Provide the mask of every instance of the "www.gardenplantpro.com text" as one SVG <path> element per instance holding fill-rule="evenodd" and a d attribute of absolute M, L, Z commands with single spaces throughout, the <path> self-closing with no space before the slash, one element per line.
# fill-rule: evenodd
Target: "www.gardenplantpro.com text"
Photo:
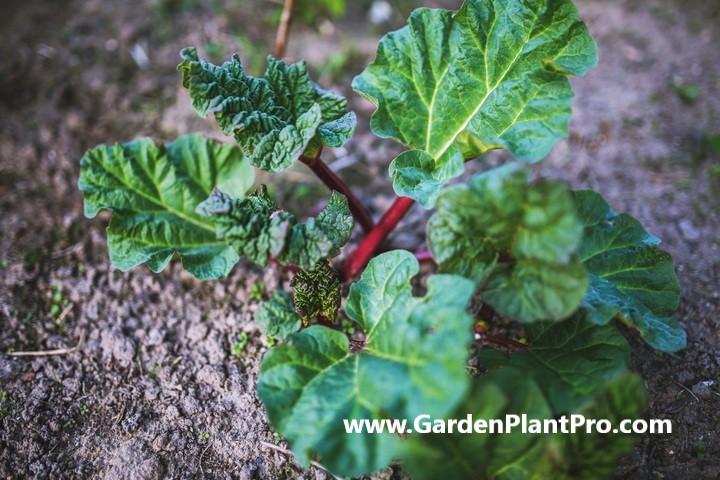
<path fill-rule="evenodd" d="M 518 415 L 510 414 L 498 419 L 474 419 L 470 413 L 463 419 L 432 419 L 430 415 L 420 415 L 415 418 L 410 429 L 406 419 L 359 419 L 343 420 L 346 433 L 380 433 L 384 432 L 400 434 L 419 433 L 467 433 L 488 434 L 521 432 L 530 434 L 577 433 L 581 432 L 606 434 L 611 433 L 640 433 L 662 434 L 672 433 L 672 422 L 667 419 L 623 419 L 615 426 L 609 419 L 590 419 L 578 413 L 556 419 L 530 419 L 526 414 Z"/>

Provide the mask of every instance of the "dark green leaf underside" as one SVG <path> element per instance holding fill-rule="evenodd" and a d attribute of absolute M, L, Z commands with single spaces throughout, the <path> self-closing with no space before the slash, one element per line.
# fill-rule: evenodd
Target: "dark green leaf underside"
<path fill-rule="evenodd" d="M 686 341 L 685 332 L 672 315 L 678 306 L 680 291 L 671 256 L 658 248 L 659 240 L 646 232 L 637 220 L 625 214 L 616 214 L 598 192 L 587 190 L 574 192 L 579 211 L 585 226 L 585 238 L 578 253 L 589 274 L 590 288 L 581 305 L 588 311 L 590 320 L 598 324 L 606 323 L 616 316 L 639 332 L 650 345 L 660 350 L 673 352 L 685 347 Z"/>

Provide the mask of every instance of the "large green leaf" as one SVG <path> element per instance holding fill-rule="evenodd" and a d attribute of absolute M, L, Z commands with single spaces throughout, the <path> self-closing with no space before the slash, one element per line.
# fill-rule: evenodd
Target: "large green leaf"
<path fill-rule="evenodd" d="M 500 313 L 514 319 L 525 322 L 547 319 L 557 320 L 569 316 L 580 303 L 587 289 L 587 275 L 575 253 L 581 241 L 582 225 L 577 216 L 575 203 L 569 190 L 558 182 L 541 181 L 527 185 L 530 173 L 527 168 L 512 164 L 472 177 L 468 183 L 447 188 L 438 199 L 437 211 L 430 219 L 428 229 L 428 244 L 442 271 L 462 275 L 478 283 L 483 293 L 483 299 Z"/>
<path fill-rule="evenodd" d="M 474 156 L 489 148 L 504 147 L 517 157 L 531 161 L 542 159 L 559 138 L 566 136 L 573 94 L 566 75 L 583 75 L 597 63 L 597 49 L 584 24 L 578 20 L 576 8 L 570 0 L 466 0 L 460 11 L 420 8 L 412 14 L 406 27 L 385 36 L 378 47 L 376 59 L 353 83 L 354 88 L 378 107 L 370 122 L 373 132 L 382 138 L 392 138 L 413 149 L 397 159 L 391 168 L 396 193 L 412 197 L 428 208 L 432 206 L 441 186 L 449 179 L 462 173 L 463 155 Z M 477 140 L 468 142 L 467 132 Z"/>
<path fill-rule="evenodd" d="M 356 121 L 355 113 L 346 111 L 347 100 L 343 97 L 323 90 L 311 82 L 305 62 L 288 65 L 270 56 L 264 78 L 256 78 L 245 74 L 237 55 L 219 67 L 198 58 L 195 48 L 186 48 L 180 53 L 183 61 L 178 68 L 183 71 L 183 84 L 189 91 L 193 105 L 201 115 L 214 114 L 219 126 L 225 134 L 234 136 L 252 163 L 260 168 L 274 172 L 288 167 L 307 149 L 311 141 L 315 140 L 330 147 L 341 147 L 354 133 Z"/>
<path fill-rule="evenodd" d="M 523 433 L 517 426 L 512 432 L 492 433 L 487 429 L 485 433 L 461 431 L 425 433 L 426 425 L 417 425 L 422 427 L 423 435 L 413 435 L 402 447 L 400 457 L 409 473 L 418 480 L 465 479 L 476 478 L 525 479 L 542 453 L 544 443 L 541 434 Z M 479 421 L 505 420 L 508 415 L 526 415 L 531 419 L 541 420 L 552 417 L 552 412 L 541 390 L 526 372 L 510 367 L 494 371 L 473 381 L 473 387 L 466 398 L 449 418 L 463 420 L 470 414 L 472 427 Z"/>
<path fill-rule="evenodd" d="M 163 270 L 175 254 L 179 254 L 186 270 L 199 279 L 216 279 L 227 275 L 239 258 L 236 252 L 224 242 L 217 239 L 214 224 L 196 213 L 195 208 L 216 186 L 239 196 L 243 196 L 254 180 L 254 172 L 248 161 L 236 147 L 215 142 L 198 135 L 188 135 L 180 138 L 166 146 L 156 145 L 148 138 L 111 146 L 101 145 L 87 152 L 81 160 L 79 187 L 84 195 L 85 216 L 93 219 L 101 209 L 112 210 L 113 216 L 107 231 L 110 258 L 114 266 L 124 271 L 146 262 L 155 272 Z"/>
<path fill-rule="evenodd" d="M 498 350 L 484 349 L 479 352 L 479 356 L 484 366 L 492 368 L 508 365 L 517 368 L 533 378 L 538 384 L 555 412 L 568 412 L 580 406 L 589 398 L 597 394 L 606 382 L 626 370 L 630 359 L 629 345 L 621 333 L 615 327 L 608 325 L 599 326 L 588 321 L 584 312 L 580 312 L 569 319 L 561 322 L 538 322 L 524 327 L 531 345 L 528 349 L 509 355 Z"/>
<path fill-rule="evenodd" d="M 657 247 L 661 240 L 647 233 L 637 220 L 625 214 L 617 214 L 598 193 L 588 190 L 575 192 L 579 213 L 585 225 L 585 238 L 579 251 L 579 255 L 589 273 L 590 288 L 582 304 L 589 313 L 589 319 L 598 324 L 604 324 L 617 316 L 625 323 L 638 330 L 647 343 L 660 350 L 673 352 L 686 346 L 686 333 L 672 315 L 678 306 L 680 291 L 671 256 Z"/>
<path fill-rule="evenodd" d="M 612 431 L 619 428 L 621 420 L 640 418 L 645 404 L 643 381 L 636 375 L 627 373 L 609 379 L 586 403 L 570 412 L 559 412 L 551 409 L 544 394 L 535 381 L 534 372 L 505 367 L 476 379 L 469 395 L 458 407 L 450 418 L 463 420 L 470 415 L 470 429 L 479 421 L 485 421 L 485 432 L 455 430 L 447 433 L 425 433 L 413 436 L 402 446 L 401 457 L 408 472 L 416 479 L 435 480 L 476 478 L 491 478 L 500 480 L 521 479 L 599 479 L 612 477 L 619 457 L 631 449 L 635 439 L 633 435 Z M 584 415 L 585 421 L 606 419 L 611 422 L 609 433 L 598 433 L 596 426 L 588 433 L 586 423 L 571 433 L 571 420 Z M 526 433 L 521 422 L 510 431 L 501 432 L 497 426 L 490 430 L 491 421 L 507 421 L 507 416 L 524 416 Z M 543 434 L 539 429 L 545 421 L 557 422 L 561 415 L 565 416 L 568 433 L 561 433 L 562 426 L 558 424 L 558 433 Z"/>
<path fill-rule="evenodd" d="M 347 303 L 347 314 L 364 329 L 366 340 L 363 347 L 351 349 L 344 333 L 317 326 L 311 327 L 289 337 L 287 344 L 276 347 L 267 354 L 261 366 L 258 391 L 273 425 L 285 436 L 299 460 L 306 465 L 313 454 L 319 454 L 323 464 L 336 474 L 353 475 L 374 471 L 386 466 L 398 451 L 400 439 L 387 433 L 346 433 L 343 419 L 412 419 L 421 413 L 439 417 L 447 415 L 465 394 L 469 379 L 465 369 L 472 320 L 465 310 L 473 291 L 473 283 L 454 275 L 434 275 L 427 280 L 428 293 L 422 298 L 413 297 L 410 278 L 419 272 L 418 262 L 410 252 L 394 251 L 377 256 L 371 261 L 358 282 L 352 285 Z"/>
<path fill-rule="evenodd" d="M 642 379 L 635 374 L 627 373 L 609 381 L 590 403 L 575 413 L 582 415 L 587 419 L 608 419 L 612 425 L 612 430 L 607 433 L 599 433 L 595 428 L 591 433 L 584 429 L 568 434 L 557 433 L 547 440 L 546 453 L 533 467 L 532 475 L 525 477 L 540 480 L 551 478 L 559 480 L 573 480 L 613 478 L 620 457 L 632 449 L 637 436 L 619 431 L 620 422 L 627 419 L 632 420 L 641 418 L 646 401 L 645 389 Z"/>
<path fill-rule="evenodd" d="M 272 256 L 282 263 L 296 265 L 304 269 L 313 270 L 319 260 L 339 255 L 340 249 L 349 239 L 353 226 L 353 220 L 346 197 L 336 192 L 332 194 L 327 206 L 314 218 L 310 218 L 304 223 L 298 223 L 294 215 L 279 208 L 268 195 L 266 187 L 262 186 L 259 190 L 241 199 L 235 199 L 217 189 L 213 190 L 210 196 L 198 206 L 197 212 L 210 219 L 217 227 L 218 238 L 233 246 L 238 253 L 247 257 L 256 264 L 264 267 Z"/>

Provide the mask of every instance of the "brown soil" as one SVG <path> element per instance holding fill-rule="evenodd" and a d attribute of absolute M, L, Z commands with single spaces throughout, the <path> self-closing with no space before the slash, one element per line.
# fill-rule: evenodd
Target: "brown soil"
<path fill-rule="evenodd" d="M 250 65 L 259 65 L 273 37 L 273 2 L 218 0 L 68 0 L 5 0 L 0 29 L 0 353 L 0 478 L 326 478 L 320 469 L 303 472 L 291 458 L 261 443 L 278 443 L 255 393 L 258 365 L 268 346 L 251 321 L 259 296 L 289 280 L 278 269 L 258 270 L 243 263 L 224 281 L 200 283 L 175 266 L 157 275 L 142 267 L 124 274 L 109 267 L 104 234 L 107 216 L 91 221 L 83 218 L 81 196 L 76 187 L 79 158 L 91 146 L 148 135 L 163 141 L 195 129 L 217 134 L 193 113 L 175 70 L 180 47 L 198 45 L 221 58 L 241 49 Z M 720 131 L 720 9 L 711 2 L 656 0 L 582 0 L 579 7 L 599 45 L 602 62 L 587 78 L 574 81 L 577 99 L 571 134 L 538 169 L 539 174 L 601 191 L 616 209 L 637 216 L 674 256 L 684 296 L 677 316 L 688 331 L 688 349 L 673 355 L 659 355 L 635 341 L 633 366 L 648 383 L 648 416 L 673 419 L 673 434 L 641 437 L 636 448 L 619 466 L 618 478 L 720 478 L 719 313 L 720 300 L 720 157 L 703 139 Z M 397 147 L 367 134 L 368 105 L 348 91 L 349 79 L 366 65 L 383 28 L 366 28 L 361 5 L 354 5 L 346 21 L 294 29 L 289 57 L 307 56 L 324 86 L 341 85 L 361 117 L 361 130 L 348 148 L 335 152 L 341 176 L 372 184 L 363 197 L 377 214 L 391 201 L 384 172 Z M 301 167 L 281 176 L 280 192 L 301 192 L 309 212 L 325 193 Z M 393 240 L 396 247 L 413 248 L 422 242 L 424 212 L 415 209 Z M 64 355 L 29 359 L 6 356 L 4 352 L 68 348 L 82 342 L 78 350 Z M 231 351 L 243 331 L 250 340 L 238 356 Z M 149 57 L 146 65 L 133 59 L 142 49 Z M 697 99 L 688 98 L 688 87 L 697 87 Z M 399 8 L 404 16 L 412 2 L 405 0 Z M 457 7 L 459 2 L 431 2 Z"/>

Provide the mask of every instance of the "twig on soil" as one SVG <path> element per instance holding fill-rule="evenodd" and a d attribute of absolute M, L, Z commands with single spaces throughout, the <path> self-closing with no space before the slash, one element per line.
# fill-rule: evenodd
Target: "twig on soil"
<path fill-rule="evenodd" d="M 294 4 L 294 0 L 285 0 L 284 6 L 277 33 L 274 51 L 274 55 L 277 59 L 281 59 L 285 54 L 289 30 L 292 19 L 292 16 Z"/>
<path fill-rule="evenodd" d="M 208 444 L 201 454 L 199 458 L 199 468 L 201 473 L 201 477 L 205 478 L 204 471 L 202 465 L 202 460 L 204 455 L 211 445 L 209 442 Z"/>
<path fill-rule="evenodd" d="M 696 399 L 696 401 L 700 402 L 699 398 L 693 393 L 690 389 L 679 382 L 676 382 L 676 383 Z"/>
<path fill-rule="evenodd" d="M 76 252 L 78 250 L 83 246 L 83 242 L 81 241 L 69 247 L 53 253 L 51 255 L 51 259 L 58 259 Z"/>
<path fill-rule="evenodd" d="M 81 335 L 81 337 L 77 344 L 73 347 L 60 349 L 40 351 L 27 351 L 11 352 L 7 354 L 8 356 L 19 357 L 32 357 L 53 356 L 64 355 L 72 353 L 80 349 L 83 343 L 84 339 Z"/>
<path fill-rule="evenodd" d="M 260 444 L 269 449 L 274 450 L 287 456 L 293 457 L 292 452 L 284 448 L 265 441 L 261 441 Z M 334 475 L 325 467 L 317 461 L 311 460 L 310 463 L 313 467 L 317 468 L 325 472 L 333 478 L 337 480 L 342 480 L 341 478 Z"/>

